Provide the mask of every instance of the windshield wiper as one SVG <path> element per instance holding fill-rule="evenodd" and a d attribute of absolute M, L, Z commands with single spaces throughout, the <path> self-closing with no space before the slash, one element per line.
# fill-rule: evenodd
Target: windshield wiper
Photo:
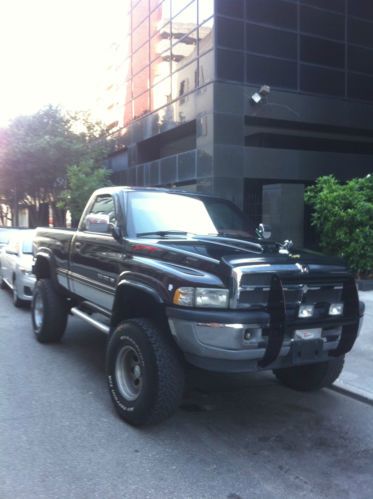
<path fill-rule="evenodd" d="M 138 237 L 147 236 L 151 236 L 155 235 L 156 236 L 165 237 L 169 235 L 176 235 L 185 236 L 189 234 L 189 233 L 185 231 L 175 230 L 161 230 L 159 231 L 154 231 L 138 233 L 135 235 Z"/>

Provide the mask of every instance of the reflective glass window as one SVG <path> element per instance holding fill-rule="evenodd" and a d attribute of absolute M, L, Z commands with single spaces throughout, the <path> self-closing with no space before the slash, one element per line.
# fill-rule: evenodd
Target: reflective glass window
<path fill-rule="evenodd" d="M 373 11 L 372 4 L 371 0 L 350 0 L 348 3 L 348 12 L 350 15 L 362 18 L 362 19 L 373 20 Z"/>
<path fill-rule="evenodd" d="M 197 60 L 186 66 L 172 75 L 172 99 L 178 98 L 182 99 L 185 94 L 187 94 L 196 88 L 197 84 Z"/>
<path fill-rule="evenodd" d="M 216 0 L 216 13 L 233 17 L 236 17 L 243 20 L 244 12 L 244 0 Z"/>
<path fill-rule="evenodd" d="M 297 60 L 297 35 L 298 34 L 273 28 L 260 26 L 249 23 L 246 26 L 246 49 L 247 51 Z"/>
<path fill-rule="evenodd" d="M 193 1 L 196 2 L 196 0 L 172 0 L 171 5 L 171 14 L 173 18 L 189 4 Z"/>
<path fill-rule="evenodd" d="M 213 27 L 214 23 L 214 17 L 213 17 L 198 27 L 198 34 L 199 54 L 206 52 L 214 47 L 214 31 Z"/>
<path fill-rule="evenodd" d="M 217 42 L 219 46 L 236 49 L 244 50 L 244 23 L 243 21 L 217 16 Z"/>
<path fill-rule="evenodd" d="M 149 0 L 140 0 L 132 10 L 132 29 L 135 29 L 149 14 Z"/>
<path fill-rule="evenodd" d="M 166 58 L 168 52 L 168 57 L 171 58 L 171 46 L 170 33 L 166 31 L 162 32 L 162 31 L 152 38 L 150 42 L 151 60 L 152 60 L 158 57 L 163 53 Z M 169 23 L 164 28 L 170 27 Z"/>
<path fill-rule="evenodd" d="M 163 80 L 171 75 L 171 64 L 169 59 L 164 59 L 160 57 L 152 62 L 150 68 L 150 85 L 152 86 Z"/>
<path fill-rule="evenodd" d="M 146 20 L 139 26 L 133 31 L 132 38 L 132 51 L 134 52 L 141 46 L 149 39 L 149 20 L 147 17 Z"/>
<path fill-rule="evenodd" d="M 181 67 L 190 62 L 193 58 L 197 57 L 197 31 L 194 31 L 179 41 L 179 42 L 172 46 L 172 71 L 176 71 Z"/>
<path fill-rule="evenodd" d="M 345 63 L 345 48 L 344 44 L 318 38 L 303 35 L 301 38 L 300 50 L 301 48 L 301 60 L 305 62 L 339 68 L 343 68 Z"/>
<path fill-rule="evenodd" d="M 148 91 L 136 98 L 133 102 L 133 107 L 134 119 L 138 118 L 148 113 L 149 113 L 150 109 L 149 98 L 150 98 L 149 93 Z"/>
<path fill-rule="evenodd" d="M 373 101 L 373 77 L 359 74 L 350 73 L 348 76 L 348 96 L 352 98 Z"/>
<path fill-rule="evenodd" d="M 135 76 L 133 77 L 132 82 L 132 92 L 134 97 L 138 96 L 144 92 L 149 89 L 149 68 L 147 67 Z"/>
<path fill-rule="evenodd" d="M 215 73 L 214 64 L 214 52 L 210 51 L 200 57 L 199 62 L 199 79 L 198 83 L 200 87 L 201 86 L 214 80 Z"/>
<path fill-rule="evenodd" d="M 297 29 L 297 4 L 281 0 L 246 0 L 246 16 L 248 20 L 265 24 L 268 24 L 289 29 Z"/>
<path fill-rule="evenodd" d="M 345 92 L 345 75 L 343 71 L 338 71 L 325 68 L 315 67 L 316 66 L 301 65 L 300 74 L 300 87 L 303 91 L 322 94 L 340 96 L 344 96 Z"/>
<path fill-rule="evenodd" d="M 145 43 L 145 45 L 144 45 L 132 55 L 132 72 L 134 75 L 138 73 L 141 69 L 149 64 L 149 43 Z"/>
<path fill-rule="evenodd" d="M 172 20 L 172 35 L 173 41 L 178 41 L 176 40 L 183 38 L 187 34 L 196 29 L 197 25 L 197 5 L 195 1 L 176 16 Z"/>
<path fill-rule="evenodd" d="M 304 32 L 325 37 L 344 41 L 345 33 L 345 16 L 306 6 L 302 6 L 300 13 L 300 29 Z"/>
<path fill-rule="evenodd" d="M 151 13 L 150 18 L 150 22 L 151 36 L 163 26 L 170 22 L 170 5 L 168 1 L 162 3 Z"/>
<path fill-rule="evenodd" d="M 297 66 L 296 62 L 252 55 L 246 55 L 247 83 L 265 84 L 271 86 L 284 88 L 295 89 L 297 88 Z"/>
<path fill-rule="evenodd" d="M 212 17 L 214 13 L 214 0 L 199 0 L 198 9 L 198 23 L 200 24 L 202 23 L 206 20 Z"/>
<path fill-rule="evenodd" d="M 373 50 L 361 47 L 353 46 L 349 46 L 348 51 L 348 69 L 354 71 L 368 74 L 373 75 Z"/>
<path fill-rule="evenodd" d="M 301 5 L 302 4 L 306 4 L 314 6 L 325 9 L 331 10 L 337 12 L 344 13 L 345 11 L 345 0 L 300 0 Z M 356 1 L 354 0 L 349 0 L 352 1 Z"/>
<path fill-rule="evenodd" d="M 151 110 L 155 110 L 160 108 L 168 104 L 171 100 L 171 77 L 164 79 L 156 85 L 151 89 Z"/>
<path fill-rule="evenodd" d="M 372 23 L 353 18 L 348 19 L 348 42 L 352 43 L 365 46 L 373 49 L 373 25 Z"/>
<path fill-rule="evenodd" d="M 218 78 L 225 80 L 230 80 L 234 81 L 243 82 L 244 80 L 244 53 L 225 49 L 217 49 L 217 74 Z"/>
<path fill-rule="evenodd" d="M 150 4 L 150 11 L 151 11 L 157 7 L 161 4 L 163 0 L 149 0 Z"/>

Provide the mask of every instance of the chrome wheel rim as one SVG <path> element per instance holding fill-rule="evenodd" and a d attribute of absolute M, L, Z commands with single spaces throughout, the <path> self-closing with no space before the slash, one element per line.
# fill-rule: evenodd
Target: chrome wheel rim
<path fill-rule="evenodd" d="M 44 312 L 43 302 L 40 293 L 37 293 L 34 299 L 33 310 L 34 321 L 37 331 L 41 328 L 43 322 Z"/>
<path fill-rule="evenodd" d="M 143 383 L 143 375 L 139 357 L 135 349 L 128 345 L 121 349 L 116 359 L 115 366 L 115 376 L 118 388 L 121 394 L 126 400 L 133 401 L 137 399 L 141 391 Z"/>

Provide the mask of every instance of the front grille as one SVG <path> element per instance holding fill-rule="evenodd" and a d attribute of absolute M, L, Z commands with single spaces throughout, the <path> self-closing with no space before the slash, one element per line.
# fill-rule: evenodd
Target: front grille
<path fill-rule="evenodd" d="M 294 278 L 289 272 L 283 276 L 279 273 L 284 293 L 285 307 L 289 310 L 297 308 L 302 304 L 310 304 L 314 305 L 318 316 L 327 315 L 330 303 L 337 303 L 342 301 L 343 284 L 342 279 L 336 280 L 332 278 L 328 280 L 324 279 L 315 279 L 307 275 L 296 275 Z M 253 269 L 245 267 L 233 270 L 234 291 L 231 303 L 231 308 L 246 309 L 262 309 L 268 307 L 268 302 L 272 273 L 253 273 Z"/>

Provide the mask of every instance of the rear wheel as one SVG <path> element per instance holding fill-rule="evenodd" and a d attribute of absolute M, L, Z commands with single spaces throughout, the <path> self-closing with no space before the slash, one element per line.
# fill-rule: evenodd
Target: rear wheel
<path fill-rule="evenodd" d="M 31 310 L 33 329 L 37 340 L 42 343 L 56 342 L 61 339 L 65 331 L 68 315 L 68 309 L 66 299 L 57 293 L 50 279 L 39 279 L 36 284 L 34 290 Z"/>
<path fill-rule="evenodd" d="M 339 376 L 343 368 L 344 362 L 344 357 L 338 357 L 340 358 L 331 359 L 325 362 L 280 369 L 275 369 L 273 372 L 277 379 L 283 384 L 293 389 L 300 391 L 315 391 L 332 385 Z"/>
<path fill-rule="evenodd" d="M 154 424 L 166 419 L 175 412 L 182 399 L 184 384 L 184 369 L 176 347 L 163 331 L 147 319 L 133 319 L 121 323 L 113 333 L 108 343 L 106 359 L 106 369 L 111 397 L 116 410 L 122 419 L 135 426 Z"/>

